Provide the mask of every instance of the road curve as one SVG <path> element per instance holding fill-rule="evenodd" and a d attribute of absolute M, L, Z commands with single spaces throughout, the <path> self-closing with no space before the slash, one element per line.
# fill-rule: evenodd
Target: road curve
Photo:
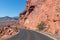
<path fill-rule="evenodd" d="M 20 31 L 18 34 L 8 39 L 5 40 L 54 40 L 42 34 L 38 33 L 34 31 L 23 29 L 19 29 Z"/>

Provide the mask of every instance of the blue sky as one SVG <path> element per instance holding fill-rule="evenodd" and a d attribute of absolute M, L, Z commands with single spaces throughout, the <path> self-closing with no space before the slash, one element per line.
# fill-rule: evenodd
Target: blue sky
<path fill-rule="evenodd" d="M 19 16 L 19 13 L 23 11 L 25 8 L 25 6 L 26 0 L 0 0 L 0 17 L 8 16 L 12 17 L 17 16 Z"/>

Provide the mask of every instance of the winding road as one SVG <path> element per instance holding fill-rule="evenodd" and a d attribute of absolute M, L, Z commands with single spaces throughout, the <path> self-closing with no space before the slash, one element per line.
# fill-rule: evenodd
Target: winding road
<path fill-rule="evenodd" d="M 10 37 L 12 38 L 5 39 L 8 40 L 52 40 L 54 39 L 50 38 L 49 37 L 42 34 L 38 33 L 34 31 L 23 29 L 19 29 L 20 31 L 17 35 Z"/>

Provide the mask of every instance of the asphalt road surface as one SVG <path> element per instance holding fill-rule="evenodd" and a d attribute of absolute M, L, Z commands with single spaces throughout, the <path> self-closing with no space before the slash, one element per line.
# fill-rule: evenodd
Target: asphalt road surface
<path fill-rule="evenodd" d="M 19 29 L 20 31 L 18 34 L 8 39 L 5 40 L 54 40 L 42 34 L 38 33 L 34 31 L 23 29 Z"/>

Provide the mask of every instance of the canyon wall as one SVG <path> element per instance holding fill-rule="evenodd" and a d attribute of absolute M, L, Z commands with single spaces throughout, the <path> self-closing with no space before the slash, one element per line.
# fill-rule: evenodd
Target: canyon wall
<path fill-rule="evenodd" d="M 25 28 L 33 30 L 37 30 L 37 26 L 42 22 L 43 22 L 47 25 L 44 27 L 47 27 L 43 30 L 49 33 L 55 34 L 56 32 L 56 31 L 60 33 L 60 0 L 26 0 L 26 8 L 21 14 L 20 12 L 19 20 L 18 21 L 21 26 Z"/>

